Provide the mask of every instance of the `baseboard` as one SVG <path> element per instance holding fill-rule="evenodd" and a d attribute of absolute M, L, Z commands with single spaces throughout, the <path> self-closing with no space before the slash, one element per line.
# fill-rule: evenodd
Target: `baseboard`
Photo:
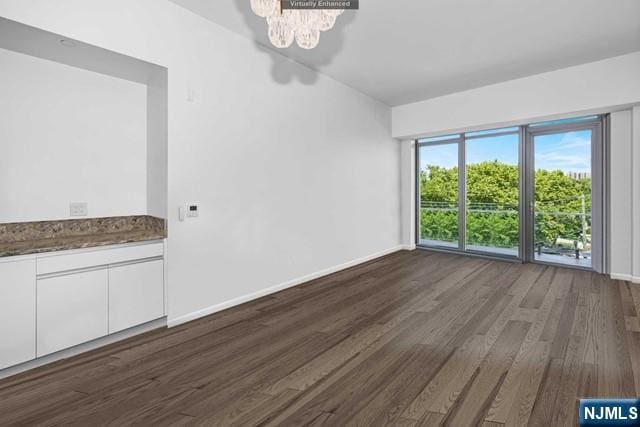
<path fill-rule="evenodd" d="M 615 280 L 628 281 L 632 281 L 632 276 L 627 274 L 625 274 L 611 273 L 610 275 L 611 279 Z"/>
<path fill-rule="evenodd" d="M 416 249 L 417 247 L 417 245 L 415 244 L 405 244 L 407 245 L 402 245 L 402 250 L 406 250 L 411 251 Z"/>
<path fill-rule="evenodd" d="M 166 326 L 166 318 L 161 318 L 129 329 L 88 342 L 48 355 L 13 366 L 0 371 L 0 379 L 4 379 L 32 369 L 46 365 L 60 360 L 69 358 L 85 352 L 93 350 L 155 329 L 161 328 Z"/>
<path fill-rule="evenodd" d="M 610 277 L 615 280 L 627 281 L 631 282 L 635 284 L 640 284 L 640 277 L 635 277 L 629 274 L 622 274 L 612 273 L 611 272 Z"/>
<path fill-rule="evenodd" d="M 403 250 L 412 250 L 411 245 L 400 245 L 388 249 L 335 266 L 316 272 L 249 294 L 215 305 L 168 320 L 167 323 L 168 327 L 174 327 L 229 308 L 293 287 L 315 279 L 335 273 L 389 254 Z"/>

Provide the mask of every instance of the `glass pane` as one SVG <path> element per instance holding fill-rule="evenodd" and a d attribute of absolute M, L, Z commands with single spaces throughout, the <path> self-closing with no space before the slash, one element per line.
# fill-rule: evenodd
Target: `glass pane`
<path fill-rule="evenodd" d="M 592 210 L 591 195 L 592 186 L 591 177 L 591 129 L 538 136 L 534 136 L 535 164 L 534 186 L 535 190 L 534 221 L 534 248 L 536 260 L 555 262 L 591 267 L 591 214 Z"/>
<path fill-rule="evenodd" d="M 496 134 L 509 133 L 518 133 L 520 128 L 516 127 L 509 127 L 511 128 L 494 129 L 481 131 L 471 132 L 465 134 L 466 137 L 475 137 L 492 135 Z"/>
<path fill-rule="evenodd" d="M 420 146 L 419 151 L 420 166 L 419 179 L 420 203 L 420 244 L 432 246 L 442 246 L 458 248 L 459 244 L 458 215 L 458 148 L 459 144 L 455 142 L 449 144 Z"/>
<path fill-rule="evenodd" d="M 433 143 L 442 141 L 446 141 L 460 138 L 460 134 L 454 134 L 456 135 L 451 135 L 439 136 L 424 138 L 418 140 L 418 143 Z"/>
<path fill-rule="evenodd" d="M 487 252 L 500 255 L 518 256 L 519 252 L 519 134 L 512 134 L 466 140 L 466 191 L 467 195 L 466 230 L 466 246 L 468 250 Z"/>
<path fill-rule="evenodd" d="M 585 116 L 581 117 L 556 120 L 535 123 L 528 126 L 533 128 L 538 127 L 551 126 L 569 124 L 576 123 L 580 123 L 588 121 L 597 120 L 599 116 Z"/>

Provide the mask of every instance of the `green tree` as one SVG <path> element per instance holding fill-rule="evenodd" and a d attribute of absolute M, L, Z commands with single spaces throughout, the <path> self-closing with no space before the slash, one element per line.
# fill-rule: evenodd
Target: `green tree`
<path fill-rule="evenodd" d="M 582 202 L 583 196 L 587 219 L 591 214 L 591 183 L 590 179 L 576 180 L 566 176 L 562 171 L 551 171 L 539 169 L 535 174 L 536 197 L 535 201 L 536 223 L 536 241 L 548 245 L 552 245 L 558 237 L 578 240 L 582 233 L 582 221 L 581 217 L 574 215 L 582 213 Z"/>
<path fill-rule="evenodd" d="M 495 161 L 488 161 L 470 165 L 466 169 L 468 214 L 467 219 L 467 234 L 468 244 L 513 248 L 518 247 L 519 231 L 518 209 L 519 193 L 519 167 Z M 559 237 L 578 240 L 583 232 L 582 218 L 578 214 L 582 213 L 583 197 L 587 218 L 590 219 L 591 197 L 591 183 L 588 179 L 576 180 L 567 176 L 561 171 L 537 170 L 535 174 L 536 196 L 535 204 L 536 218 L 536 241 L 549 246 L 554 245 Z M 459 238 L 457 209 L 458 191 L 458 167 L 446 168 L 430 165 L 420 172 L 420 194 L 422 203 L 421 216 L 421 238 L 455 242 Z"/>
<path fill-rule="evenodd" d="M 519 189 L 519 173 L 518 166 L 501 163 L 496 160 L 469 165 L 467 168 L 467 199 L 469 203 L 488 203 L 496 204 L 500 206 L 517 206 L 519 197 L 518 193 Z"/>
<path fill-rule="evenodd" d="M 458 167 L 446 168 L 438 166 L 433 166 L 429 165 L 427 169 L 420 172 L 421 185 L 420 186 L 422 199 L 434 202 L 456 202 L 458 197 Z"/>

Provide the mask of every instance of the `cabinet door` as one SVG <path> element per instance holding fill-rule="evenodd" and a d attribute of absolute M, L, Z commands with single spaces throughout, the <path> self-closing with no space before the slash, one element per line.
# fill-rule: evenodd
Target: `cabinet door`
<path fill-rule="evenodd" d="M 113 333 L 163 317 L 164 311 L 163 260 L 159 260 L 109 268 L 109 332 Z"/>
<path fill-rule="evenodd" d="M 25 261 L 0 262 L 0 370 L 35 358 L 36 354 L 36 268 L 35 259 Z"/>
<path fill-rule="evenodd" d="M 72 274 L 38 280 L 37 287 L 37 329 L 37 353 L 39 357 L 101 337 L 108 334 L 108 273 L 106 269 Z"/>

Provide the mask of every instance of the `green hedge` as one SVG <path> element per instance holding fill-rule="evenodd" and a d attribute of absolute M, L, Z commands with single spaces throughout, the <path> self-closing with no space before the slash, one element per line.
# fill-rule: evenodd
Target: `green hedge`
<path fill-rule="evenodd" d="M 474 245 L 508 248 L 517 248 L 519 239 L 518 224 L 518 214 L 470 213 L 467 217 L 467 243 Z M 422 239 L 456 242 L 459 238 L 458 227 L 458 212 L 422 210 L 421 217 L 421 235 Z"/>
<path fill-rule="evenodd" d="M 467 220 L 467 239 L 469 244 L 506 248 L 517 248 L 519 238 L 519 229 L 517 208 L 519 196 L 518 167 L 494 161 L 470 165 L 467 168 L 467 200 L 471 207 Z M 575 180 L 567 176 L 561 171 L 538 170 L 535 175 L 536 193 L 536 242 L 541 242 L 548 246 L 553 245 L 558 237 L 578 240 L 582 233 L 582 220 L 579 215 L 582 211 L 582 200 L 584 196 L 588 226 L 587 233 L 590 233 L 591 184 L 590 180 Z M 436 166 L 428 166 L 420 175 L 420 191 L 423 208 L 421 212 L 421 238 L 426 239 L 454 242 L 458 240 L 458 217 L 456 211 L 438 210 L 439 206 L 445 209 L 457 206 L 458 167 L 444 168 Z M 500 213 L 486 212 L 492 210 L 500 211 Z"/>

